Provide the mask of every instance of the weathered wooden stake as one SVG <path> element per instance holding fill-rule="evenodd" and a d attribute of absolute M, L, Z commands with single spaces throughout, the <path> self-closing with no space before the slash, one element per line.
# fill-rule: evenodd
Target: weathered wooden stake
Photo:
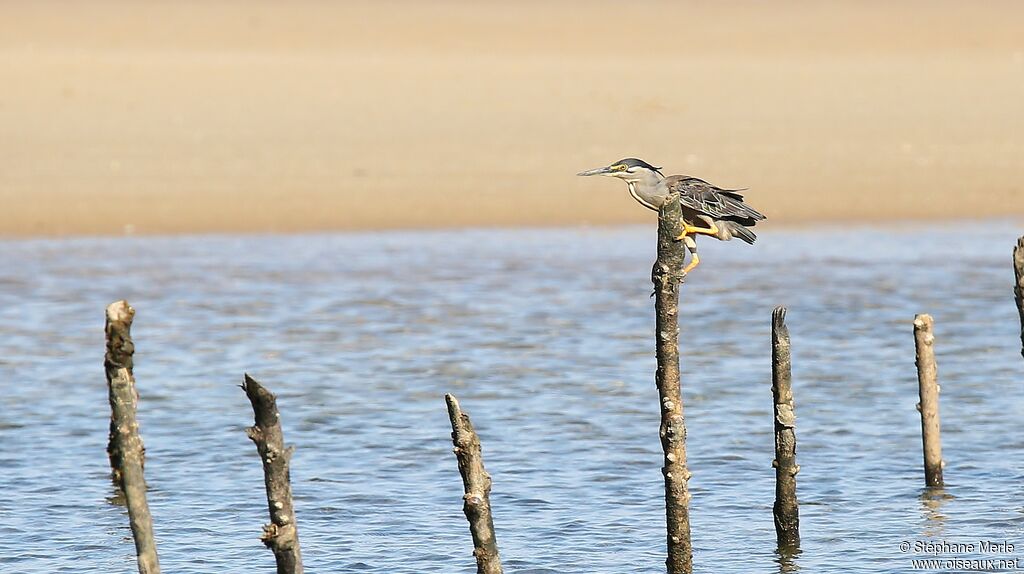
<path fill-rule="evenodd" d="M 785 323 L 786 307 L 775 307 L 772 316 L 772 387 L 774 410 L 775 456 L 773 466 L 776 470 L 776 495 L 773 511 L 778 546 L 781 551 L 792 551 L 798 549 L 800 544 L 798 499 L 796 493 L 796 476 L 800 469 L 796 460 L 795 412 L 791 383 L 791 352 L 789 332 Z"/>
<path fill-rule="evenodd" d="M 926 484 L 931 487 L 943 487 L 943 466 L 941 450 L 941 436 L 939 410 L 939 386 L 937 380 L 937 369 L 934 352 L 933 318 L 927 314 L 918 314 L 914 320 L 914 330 L 920 401 L 918 407 L 921 417 L 924 461 Z"/>
<path fill-rule="evenodd" d="M 502 568 L 494 530 L 489 497 L 491 486 L 491 477 L 486 471 L 483 463 L 481 444 L 468 415 L 462 411 L 456 397 L 446 393 L 445 398 L 452 428 L 452 439 L 460 473 L 464 484 L 464 504 L 463 509 L 469 524 L 473 542 L 478 574 L 502 574 Z"/>
<path fill-rule="evenodd" d="M 659 211 L 657 259 L 651 272 L 655 291 L 657 372 L 656 377 L 661 415 L 660 435 L 664 453 L 663 473 L 665 484 L 668 556 L 666 562 L 668 574 L 690 574 L 692 570 L 692 552 L 689 513 L 690 494 L 687 486 L 691 475 L 687 467 L 685 441 L 686 436 L 679 370 L 678 325 L 679 289 L 683 281 L 681 272 L 684 262 L 684 244 L 676 239 L 682 233 L 680 204 L 678 195 L 672 194 Z"/>
<path fill-rule="evenodd" d="M 136 417 L 138 396 L 133 375 L 133 361 L 134 347 L 130 333 L 135 310 L 124 300 L 111 303 L 106 310 L 106 345 L 105 366 L 111 417 L 108 451 L 114 483 L 123 491 L 129 515 L 130 524 L 136 548 L 139 574 L 159 574 L 160 569 L 153 531 L 152 520 L 146 497 L 146 485 L 144 477 L 144 447 Z"/>
<path fill-rule="evenodd" d="M 1015 277 L 1014 293 L 1017 307 L 1020 315 L 1021 326 L 1022 356 L 1024 356 L 1024 237 L 1018 238 L 1018 240 L 1013 252 L 1013 258 Z"/>
<path fill-rule="evenodd" d="M 255 417 L 255 426 L 246 429 L 247 436 L 255 443 L 263 465 L 266 493 L 271 522 L 263 527 L 262 542 L 274 552 L 278 574 L 301 574 L 303 569 L 290 483 L 289 463 L 294 449 L 285 447 L 275 395 L 246 373 L 242 387 L 251 403 Z"/>

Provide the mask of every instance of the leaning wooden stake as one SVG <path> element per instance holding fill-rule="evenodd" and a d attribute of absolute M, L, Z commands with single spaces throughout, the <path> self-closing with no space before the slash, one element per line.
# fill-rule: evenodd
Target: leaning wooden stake
<path fill-rule="evenodd" d="M 303 569 L 290 483 L 289 463 L 294 449 L 285 447 L 275 395 L 246 374 L 242 387 L 251 403 L 255 417 L 255 426 L 246 429 L 247 436 L 255 443 L 263 465 L 266 492 L 271 522 L 264 526 L 261 540 L 275 555 L 278 574 L 301 574 Z"/>
<path fill-rule="evenodd" d="M 1013 258 L 1015 274 L 1015 282 L 1014 291 L 1016 303 L 1020 316 L 1021 326 L 1022 356 L 1024 356 L 1024 237 L 1020 237 L 1013 251 Z"/>
<path fill-rule="evenodd" d="M 691 475 L 687 467 L 685 441 L 686 436 L 680 380 L 678 338 L 678 313 L 679 289 L 683 280 L 681 273 L 684 262 L 684 244 L 676 239 L 682 231 L 680 219 L 681 211 L 678 195 L 672 194 L 659 211 L 657 259 L 652 270 L 652 278 L 655 290 L 657 371 L 656 377 L 661 415 L 660 435 L 664 453 L 663 473 L 665 484 L 668 556 L 666 561 L 668 574 L 689 574 L 692 570 L 692 551 L 690 530 L 688 481 Z"/>
<path fill-rule="evenodd" d="M 931 316 L 926 314 L 918 314 L 914 320 L 914 331 L 916 351 L 916 362 L 918 374 L 920 403 L 917 405 L 921 415 L 925 477 L 927 486 L 943 486 L 940 419 L 939 414 L 939 386 L 937 380 L 937 369 L 933 347 L 934 337 L 932 332 L 933 320 Z"/>
<path fill-rule="evenodd" d="M 796 476 L 799 471 L 796 458 L 795 410 L 791 384 L 791 353 L 789 332 L 785 323 L 786 309 L 780 306 L 774 309 L 772 316 L 772 388 L 774 408 L 775 455 L 773 465 L 776 470 L 776 496 L 773 511 L 778 546 L 781 551 L 790 551 L 798 549 L 800 544 L 799 523 L 799 510 L 796 492 Z"/>
<path fill-rule="evenodd" d="M 464 512 L 469 523 L 473 542 L 478 574 L 502 574 L 502 568 L 494 531 L 489 498 L 491 487 L 491 479 L 484 466 L 482 457 L 481 444 L 468 415 L 462 411 L 456 397 L 447 393 L 445 397 L 452 429 L 452 438 L 459 469 L 464 485 Z"/>
<path fill-rule="evenodd" d="M 153 531 L 152 520 L 146 497 L 146 485 L 144 477 L 144 447 L 136 417 L 137 402 L 138 398 L 133 373 L 133 361 L 134 347 L 130 333 L 135 310 L 124 300 L 109 304 L 106 310 L 106 345 L 105 366 L 111 415 L 108 452 L 115 482 L 123 492 L 128 509 L 130 525 L 136 548 L 139 574 L 159 574 L 160 569 Z"/>

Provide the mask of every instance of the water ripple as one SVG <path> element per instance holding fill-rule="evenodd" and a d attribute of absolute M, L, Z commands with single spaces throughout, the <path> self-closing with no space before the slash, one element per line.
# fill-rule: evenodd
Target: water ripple
<path fill-rule="evenodd" d="M 474 418 L 494 482 L 495 524 L 508 571 L 520 573 L 660 572 L 664 540 L 649 278 L 654 242 L 651 228 L 273 236 L 1 241 L 0 296 L 0 443 L 6 468 L 0 475 L 0 534 L 17 542 L 0 551 L 3 572 L 129 572 L 135 565 L 124 507 L 112 503 L 104 449 L 108 416 L 102 365 L 104 306 L 125 297 L 138 309 L 134 334 L 150 497 L 164 570 L 170 572 L 269 570 L 273 560 L 257 539 L 266 514 L 260 465 L 244 432 L 252 413 L 237 384 L 248 371 L 279 394 L 287 440 L 297 445 L 292 474 L 304 554 L 309 572 L 474 572 L 442 394 L 454 391 Z M 896 546 L 907 539 L 1024 541 L 1024 512 L 1019 502 L 1024 468 L 1018 424 L 1023 414 L 1018 323 L 1010 292 L 1009 249 L 1020 230 L 990 222 L 950 243 L 945 229 L 768 231 L 754 249 L 741 244 L 702 244 L 704 262 L 683 289 L 681 341 L 693 495 L 693 530 L 697 572 L 906 572 L 911 564 Z M 803 553 L 782 559 L 774 550 L 769 317 L 776 304 L 789 305 L 800 446 Z M 941 495 L 922 489 L 911 319 L 923 310 L 935 315 L 948 486 Z"/>

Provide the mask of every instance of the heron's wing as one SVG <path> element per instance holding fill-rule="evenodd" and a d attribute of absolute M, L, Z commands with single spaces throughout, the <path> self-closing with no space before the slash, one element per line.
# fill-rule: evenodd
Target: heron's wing
<path fill-rule="evenodd" d="M 729 218 L 746 219 L 758 221 L 766 217 L 743 202 L 743 196 L 737 190 L 724 190 L 697 178 L 687 177 L 681 177 L 669 182 L 667 186 L 670 192 L 679 192 L 681 204 L 702 214 L 717 219 L 725 219 Z"/>

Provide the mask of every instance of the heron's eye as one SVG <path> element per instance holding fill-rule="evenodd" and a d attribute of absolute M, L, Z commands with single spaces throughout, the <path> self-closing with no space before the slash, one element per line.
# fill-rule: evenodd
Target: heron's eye
<path fill-rule="evenodd" d="M 627 170 L 627 166 L 623 164 L 617 164 L 610 167 L 611 171 L 617 171 L 615 172 Z"/>

